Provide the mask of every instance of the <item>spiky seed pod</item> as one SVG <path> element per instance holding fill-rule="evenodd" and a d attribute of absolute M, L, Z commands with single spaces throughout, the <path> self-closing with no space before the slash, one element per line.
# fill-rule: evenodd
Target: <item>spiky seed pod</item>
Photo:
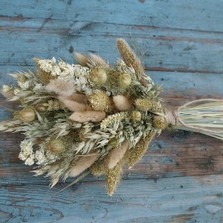
<path fill-rule="evenodd" d="M 82 123 L 90 121 L 91 122 L 99 122 L 105 118 L 106 117 L 106 113 L 102 111 L 85 111 L 81 112 L 75 112 L 68 118 L 74 121 Z"/>
<path fill-rule="evenodd" d="M 142 65 L 140 61 L 135 54 L 131 49 L 128 44 L 124 39 L 118 39 L 117 42 L 117 47 L 121 56 L 122 56 L 123 60 L 126 64 L 127 66 L 132 67 L 133 67 L 136 73 L 139 80 L 143 79 L 142 78 L 142 74 L 144 74 L 144 70 Z"/>
<path fill-rule="evenodd" d="M 23 109 L 18 113 L 18 117 L 21 121 L 25 122 L 29 122 L 27 123 L 34 121 L 36 117 L 36 114 L 34 110 L 35 109 L 29 108 L 28 107 Z"/>
<path fill-rule="evenodd" d="M 43 112 L 47 111 L 46 105 L 45 107 L 43 104 L 44 103 L 39 103 L 35 105 L 35 109 L 39 112 Z"/>
<path fill-rule="evenodd" d="M 140 140 L 136 145 L 136 146 L 127 152 L 125 157 L 127 161 L 129 168 L 131 168 L 140 160 L 147 150 L 149 145 L 153 138 L 154 138 L 155 134 L 154 132 L 150 132 L 145 138 Z"/>
<path fill-rule="evenodd" d="M 131 116 L 130 116 L 132 121 L 134 122 L 138 122 L 141 121 L 142 117 L 142 115 L 140 111 L 133 111 L 131 112 Z"/>
<path fill-rule="evenodd" d="M 97 154 L 89 154 L 89 155 L 81 157 L 77 160 L 75 160 L 73 164 L 70 165 L 72 165 L 69 171 L 69 176 L 71 177 L 75 177 L 82 173 L 84 171 L 91 167 L 98 158 L 100 156 Z"/>
<path fill-rule="evenodd" d="M 89 96 L 89 101 L 93 109 L 97 111 L 103 111 L 107 112 L 111 110 L 112 106 L 111 100 L 107 94 L 103 91 L 99 91 L 95 93 L 93 93 L 93 94 Z"/>
<path fill-rule="evenodd" d="M 42 69 L 41 68 L 39 63 L 40 59 L 38 58 L 33 58 L 34 63 L 35 62 L 37 70 L 37 73 L 40 79 L 43 84 L 47 84 L 51 81 L 49 80 L 52 80 L 56 78 L 52 76 L 50 72 L 47 72 Z"/>
<path fill-rule="evenodd" d="M 159 129 L 165 129 L 167 125 L 167 121 L 166 121 L 165 117 L 161 116 L 154 116 L 153 119 L 152 124 L 154 128 Z"/>
<path fill-rule="evenodd" d="M 59 154 L 63 152 L 64 152 L 66 145 L 65 146 L 65 141 L 61 138 L 52 138 L 52 140 L 51 138 L 47 144 L 47 146 L 48 150 L 54 154 Z"/>
<path fill-rule="evenodd" d="M 151 112 L 158 113 L 162 113 L 162 108 L 160 104 L 161 103 L 155 102 L 154 101 L 152 108 L 151 107 Z"/>
<path fill-rule="evenodd" d="M 92 69 L 89 74 L 89 78 L 90 82 L 94 83 L 93 84 L 101 86 L 101 85 L 105 84 L 105 83 L 107 80 L 107 73 L 105 69 L 100 67 L 96 67 Z"/>
<path fill-rule="evenodd" d="M 126 73 L 123 73 L 119 75 L 118 79 L 118 83 L 120 88 L 125 89 L 131 85 L 132 79 L 130 74 Z"/>
<path fill-rule="evenodd" d="M 121 176 L 121 164 L 117 164 L 113 169 L 108 169 L 106 172 L 106 182 L 107 192 L 109 196 L 112 196 L 116 188 L 118 183 L 119 183 Z"/>
<path fill-rule="evenodd" d="M 121 161 L 124 156 L 126 152 L 129 147 L 129 144 L 127 140 L 125 141 L 115 148 L 110 151 L 107 158 L 107 165 L 108 169 L 112 169 Z"/>
<path fill-rule="evenodd" d="M 154 105 L 154 101 L 150 100 L 152 99 L 144 98 L 139 98 L 135 100 L 134 103 L 137 109 L 141 111 L 151 111 L 149 110 L 153 109 Z"/>
<path fill-rule="evenodd" d="M 13 88 L 7 85 L 3 85 L 2 90 L 1 92 L 4 97 L 6 98 L 10 98 L 14 96 L 15 95 L 14 92 Z"/>
<path fill-rule="evenodd" d="M 104 160 L 99 160 L 101 161 L 97 161 L 91 166 L 90 170 L 93 175 L 97 177 L 101 176 L 101 175 L 105 174 L 105 169 Z"/>
<path fill-rule="evenodd" d="M 117 96 L 113 96 L 113 101 L 116 108 L 120 111 L 127 111 L 131 109 L 132 105 L 131 101 L 126 96 L 122 95 L 115 95 Z"/>

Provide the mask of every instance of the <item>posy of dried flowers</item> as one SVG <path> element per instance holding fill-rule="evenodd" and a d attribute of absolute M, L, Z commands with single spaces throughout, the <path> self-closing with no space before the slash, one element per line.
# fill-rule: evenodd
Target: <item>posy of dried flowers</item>
<path fill-rule="evenodd" d="M 142 64 L 128 45 L 123 39 L 117 39 L 117 47 L 122 58 L 118 60 L 115 66 L 111 66 L 99 56 L 92 54 L 86 56 L 75 52 L 75 57 L 79 64 L 69 64 L 61 60 L 57 61 L 53 58 L 49 60 L 34 58 L 37 70 L 10 74 L 17 80 L 17 85 L 13 86 L 3 85 L 2 94 L 10 101 L 17 102 L 18 106 L 11 120 L 0 122 L 0 131 L 11 132 L 22 132 L 26 138 L 20 143 L 21 150 L 18 157 L 27 165 L 36 165 L 34 171 L 36 175 L 44 174 L 51 179 L 51 188 L 61 180 L 65 180 L 69 177 L 75 177 L 77 181 L 90 173 L 96 176 L 105 175 L 106 179 L 107 193 L 112 195 L 120 179 L 122 168 L 126 163 L 130 169 L 139 161 L 146 151 L 152 139 L 164 129 L 171 125 L 176 128 L 200 132 L 217 138 L 222 139 L 223 118 L 221 113 L 223 106 L 222 100 L 206 99 L 190 102 L 176 109 L 170 109 L 161 104 L 159 96 L 160 88 L 154 84 L 150 77 L 145 74 Z"/>

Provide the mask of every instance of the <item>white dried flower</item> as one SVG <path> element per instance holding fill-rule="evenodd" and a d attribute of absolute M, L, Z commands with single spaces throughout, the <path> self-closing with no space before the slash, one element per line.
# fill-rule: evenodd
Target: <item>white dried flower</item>
<path fill-rule="evenodd" d="M 29 156 L 25 161 L 25 165 L 29 165 L 30 166 L 34 164 L 35 163 L 34 158 L 35 160 L 35 156 L 33 155 Z"/>
<path fill-rule="evenodd" d="M 47 158 L 46 160 L 45 152 L 43 148 L 41 148 L 35 152 L 35 158 L 37 162 L 35 163 L 39 165 L 40 165 L 46 162 Z"/>
<path fill-rule="evenodd" d="M 24 161 L 25 161 L 26 166 L 27 165 L 32 165 L 34 164 L 35 158 L 33 151 L 33 143 L 29 140 L 23 140 L 20 145 L 21 150 L 19 156 L 20 159 Z"/>

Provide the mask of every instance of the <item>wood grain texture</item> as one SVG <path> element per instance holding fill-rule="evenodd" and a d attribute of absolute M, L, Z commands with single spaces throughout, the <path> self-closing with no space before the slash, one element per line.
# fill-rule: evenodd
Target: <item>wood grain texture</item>
<path fill-rule="evenodd" d="M 7 74 L 20 70 L 33 69 L 32 57 L 50 58 L 55 57 L 72 62 L 73 51 L 98 53 L 113 64 L 119 56 L 115 44 L 116 38 L 122 37 L 126 39 L 143 61 L 146 69 L 155 82 L 163 87 L 162 98 L 167 102 L 174 104 L 181 104 L 185 101 L 197 98 L 206 97 L 223 98 L 223 92 L 223 22 L 223 0 L 187 0 L 183 1 L 167 0 L 136 0 L 132 1 L 104 0 L 81 1 L 73 0 L 58 0 L 54 1 L 26 0 L 14 1 L 0 0 L 0 85 L 14 82 Z M 107 197 L 103 178 L 96 179 L 90 175 L 81 183 L 57 194 L 66 184 L 62 183 L 50 190 L 48 186 L 49 180 L 42 177 L 32 177 L 31 168 L 26 166 L 18 159 L 19 145 L 22 135 L 16 134 L 0 133 L 0 222 L 18 223 L 23 222 L 43 223 L 56 222 L 62 223 L 85 222 L 99 223 L 104 222 L 135 223 L 166 222 L 170 223 L 223 222 L 223 145 L 221 141 L 197 134 L 174 130 L 164 132 L 160 137 L 153 141 L 150 148 L 139 164 L 130 170 L 124 169 L 122 181 L 113 198 Z M 0 109 L 0 120 L 7 119 L 10 115 L 6 109 Z M 8 103 L 0 96 L 0 106 L 11 107 Z"/>

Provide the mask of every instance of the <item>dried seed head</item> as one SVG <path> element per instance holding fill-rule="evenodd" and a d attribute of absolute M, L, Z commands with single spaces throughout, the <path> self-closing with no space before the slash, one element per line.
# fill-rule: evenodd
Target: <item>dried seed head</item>
<path fill-rule="evenodd" d="M 77 176 L 90 167 L 91 167 L 98 158 L 99 156 L 98 154 L 94 154 L 90 155 L 90 153 L 88 156 L 84 156 L 79 158 L 79 159 L 74 161 L 69 171 L 69 176 L 71 177 L 75 177 Z"/>
<path fill-rule="evenodd" d="M 96 67 L 92 69 L 89 75 L 89 79 L 91 83 L 92 82 L 94 84 L 99 85 L 99 86 L 104 84 L 107 80 L 107 73 L 105 69 L 100 67 Z"/>
<path fill-rule="evenodd" d="M 17 81 L 22 82 L 22 83 L 26 82 L 28 78 L 24 75 L 18 75 L 17 77 Z"/>
<path fill-rule="evenodd" d="M 35 111 L 31 108 L 25 108 L 21 110 L 18 114 L 19 119 L 24 122 L 31 122 L 35 120 L 36 116 L 36 115 Z"/>
<path fill-rule="evenodd" d="M 117 138 L 114 137 L 110 139 L 108 143 L 107 148 L 108 150 L 113 149 L 118 146 L 119 143 L 118 142 Z"/>
<path fill-rule="evenodd" d="M 77 93 L 75 93 L 71 95 L 70 98 L 71 99 L 74 101 L 84 104 L 87 104 L 87 96 L 83 94 Z"/>
<path fill-rule="evenodd" d="M 130 168 L 131 168 L 140 160 L 147 150 L 150 143 L 155 135 L 155 133 L 151 132 L 145 138 L 140 140 L 136 145 L 135 148 L 133 148 L 126 153 L 126 157 L 127 163 L 129 167 Z"/>
<path fill-rule="evenodd" d="M 121 165 L 119 164 L 117 165 L 112 169 L 107 170 L 106 173 L 106 182 L 107 192 L 109 196 L 112 196 L 116 188 L 118 183 L 119 183 L 121 174 Z"/>
<path fill-rule="evenodd" d="M 111 150 L 108 155 L 107 161 L 107 165 L 108 169 L 112 169 L 121 161 L 124 156 L 124 155 L 129 147 L 129 145 L 128 141 L 125 141 L 118 146 Z"/>
<path fill-rule="evenodd" d="M 167 123 L 166 119 L 162 116 L 155 116 L 154 115 L 152 124 L 154 128 L 159 129 L 165 129 L 167 125 Z"/>
<path fill-rule="evenodd" d="M 107 112 L 111 110 L 112 106 L 111 100 L 110 99 L 105 92 L 101 91 L 99 91 L 89 96 L 89 101 L 93 109 L 97 111 L 103 111 Z"/>
<path fill-rule="evenodd" d="M 7 85 L 3 85 L 2 90 L 1 92 L 4 97 L 6 98 L 10 98 L 14 96 L 14 92 L 13 88 Z"/>
<path fill-rule="evenodd" d="M 80 53 L 76 52 L 74 54 L 74 58 L 80 65 L 88 67 L 89 60 L 88 57 L 87 57 L 84 55 Z"/>
<path fill-rule="evenodd" d="M 42 69 L 41 70 L 40 62 L 39 64 L 40 59 L 38 58 L 33 58 L 34 63 L 35 62 L 37 70 L 37 73 L 40 79 L 43 84 L 47 84 L 51 81 L 49 80 L 52 80 L 56 78 L 52 76 L 50 72 L 47 72 Z"/>
<path fill-rule="evenodd" d="M 75 112 L 68 118 L 74 121 L 82 123 L 90 121 L 93 122 L 99 122 L 105 118 L 106 117 L 106 113 L 102 111 L 85 111 L 81 112 Z"/>
<path fill-rule="evenodd" d="M 132 67 L 133 67 L 137 75 L 139 80 L 141 80 L 142 76 L 143 73 L 144 75 L 144 70 L 142 65 L 140 61 L 132 50 L 124 39 L 118 39 L 117 42 L 117 46 L 121 56 L 122 56 L 124 62 L 125 62 L 127 66 Z"/>
<path fill-rule="evenodd" d="M 131 114 L 131 119 L 133 122 L 137 122 L 141 121 L 142 117 L 142 115 L 140 111 L 132 111 Z"/>
<path fill-rule="evenodd" d="M 64 152 L 65 148 L 65 143 L 63 139 L 59 138 L 52 138 L 54 139 L 50 139 L 50 140 L 47 145 L 47 146 L 51 153 L 52 152 L 54 154 L 59 154 L 63 152 Z"/>
<path fill-rule="evenodd" d="M 20 93 L 21 91 L 21 89 L 19 88 L 14 88 L 14 92 L 13 90 L 14 94 L 15 95 L 16 95 Z"/>
<path fill-rule="evenodd" d="M 114 114 L 110 115 L 109 115 L 101 122 L 100 127 L 102 129 L 104 129 L 115 123 L 119 123 L 120 122 L 126 118 L 128 118 L 129 114 L 128 116 L 128 112 L 121 112 L 117 113 Z"/>
<path fill-rule="evenodd" d="M 87 107 L 86 104 L 83 104 L 72 100 L 72 97 L 63 96 L 59 96 L 58 99 L 71 111 L 85 111 Z"/>
<path fill-rule="evenodd" d="M 50 80 L 50 81 L 46 86 L 46 90 L 54 92 L 59 95 L 64 96 L 71 96 L 74 92 L 73 86 L 73 82 L 71 81 L 66 81 L 62 79 L 56 79 L 54 80 Z"/>
<path fill-rule="evenodd" d="M 154 105 L 154 102 L 151 100 L 147 98 L 139 98 L 137 99 L 136 99 L 134 103 L 137 109 L 141 111 L 148 111 L 152 109 Z"/>
<path fill-rule="evenodd" d="M 118 80 L 119 87 L 124 89 L 130 86 L 130 85 L 132 81 L 131 75 L 127 73 L 123 73 L 119 75 Z"/>
<path fill-rule="evenodd" d="M 35 105 L 35 109 L 40 112 L 44 112 L 48 110 L 47 109 L 43 104 L 44 103 L 39 103 Z"/>
<path fill-rule="evenodd" d="M 127 111 L 131 109 L 132 105 L 131 101 L 125 96 L 123 95 L 115 95 L 117 96 L 113 96 L 113 101 L 116 108 L 120 111 Z"/>
<path fill-rule="evenodd" d="M 108 65 L 104 59 L 97 55 L 92 53 L 90 53 L 89 56 L 90 56 L 90 60 L 96 65 L 103 66 L 104 67 L 108 67 Z"/>
<path fill-rule="evenodd" d="M 102 160 L 95 162 L 91 167 L 90 169 L 92 174 L 97 177 L 102 175 L 105 174 L 105 168 L 103 160 Z"/>

